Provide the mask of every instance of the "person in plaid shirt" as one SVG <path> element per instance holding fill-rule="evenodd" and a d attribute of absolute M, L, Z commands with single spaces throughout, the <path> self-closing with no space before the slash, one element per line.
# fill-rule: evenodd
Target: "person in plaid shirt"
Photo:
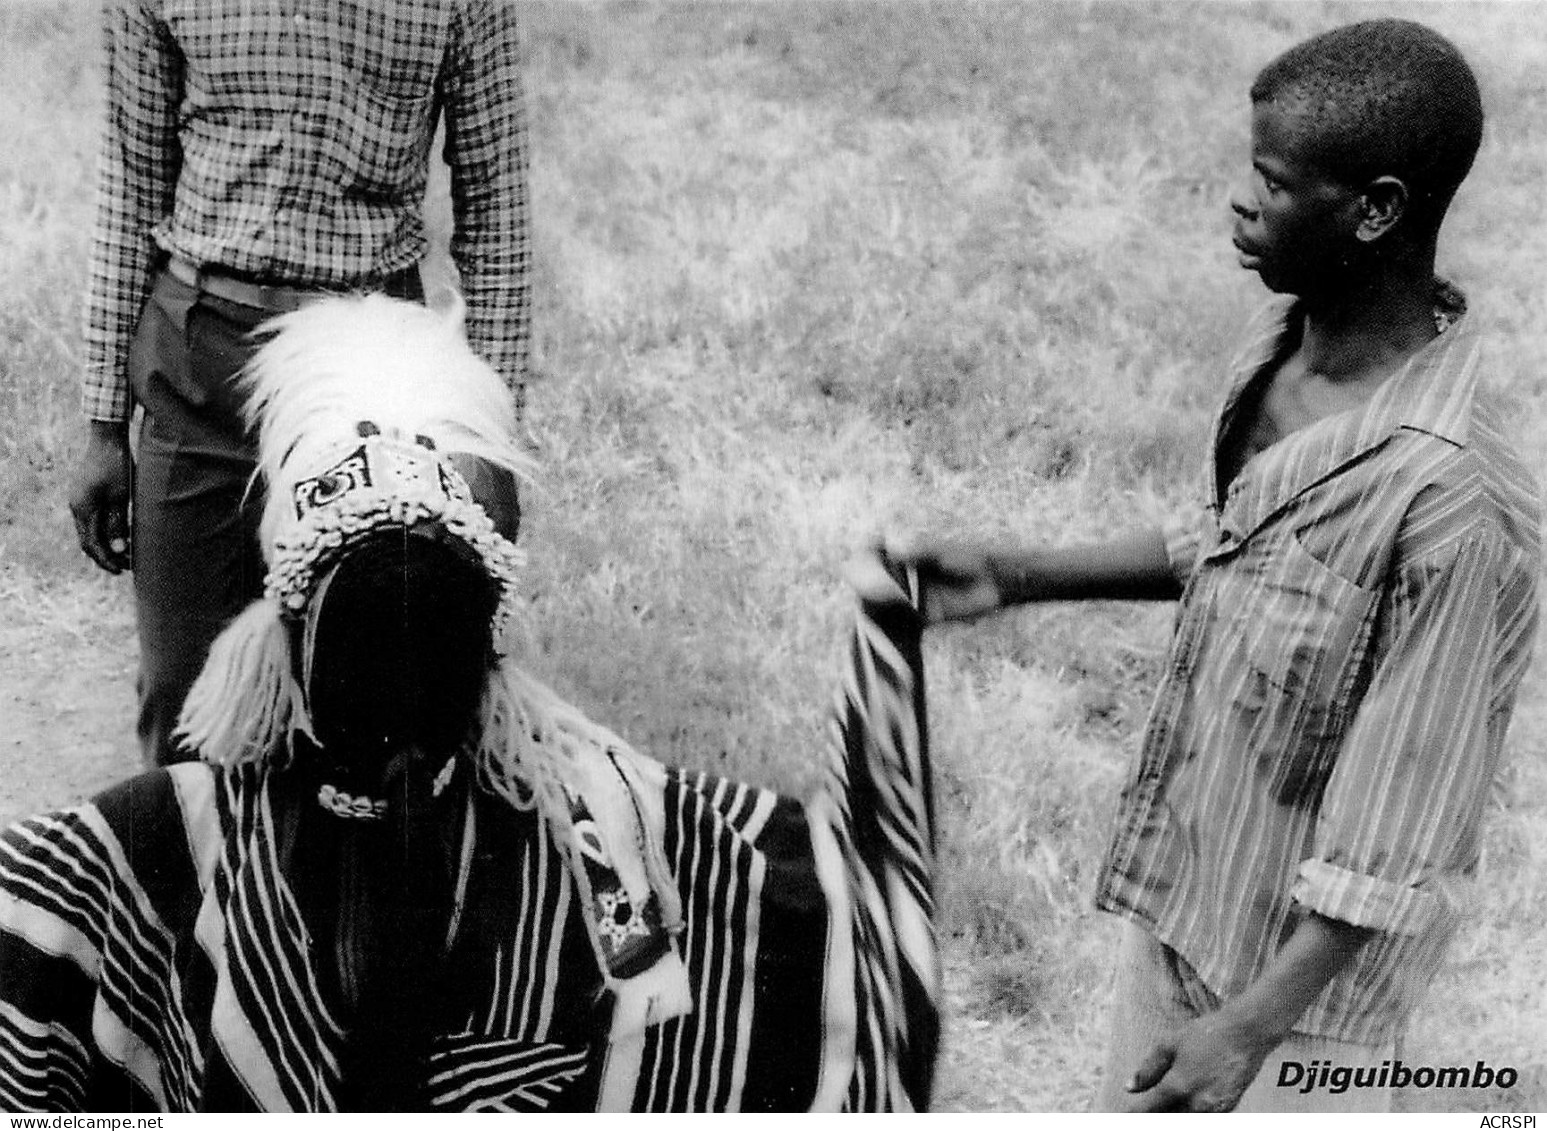
<path fill-rule="evenodd" d="M 184 757 L 170 739 L 184 696 L 218 630 L 260 592 L 264 573 L 252 526 L 262 503 L 248 490 L 254 463 L 236 377 L 251 352 L 252 329 L 324 292 L 370 290 L 421 300 L 418 264 L 427 250 L 422 208 L 437 123 L 443 123 L 455 221 L 449 252 L 460 274 L 470 342 L 521 397 L 530 337 L 525 129 L 514 0 L 212 0 L 194 6 L 169 0 L 105 0 L 106 116 L 85 312 L 87 444 L 71 489 L 71 509 L 84 552 L 111 574 L 133 569 L 140 644 L 138 733 L 146 760 L 162 764 Z M 514 483 L 472 460 L 463 461 L 476 493 L 511 535 L 519 522 Z M 138 445 L 131 456 L 130 421 L 136 403 L 144 410 Z"/>
<path fill-rule="evenodd" d="M 1100 1110 L 1384 1110 L 1400 1085 L 1400 1037 L 1466 913 L 1479 862 L 1482 823 L 1539 618 L 1540 491 L 1510 442 L 1500 404 L 1485 388 L 1481 326 L 1458 290 L 1434 276 L 1438 230 L 1482 139 L 1483 113 L 1476 78 L 1452 44 L 1417 23 L 1378 19 L 1338 28 L 1300 44 L 1266 66 L 1252 87 L 1252 171 L 1231 196 L 1239 261 L 1274 293 L 1232 368 L 1195 506 L 1174 521 L 1091 547 L 991 547 L 895 540 L 884 552 L 918 568 L 929 620 L 969 619 L 1017 603 L 1067 599 L 1177 599 L 1175 630 L 1141 748 L 1129 769 L 1096 885 L 1096 905 L 1125 919 Z"/>

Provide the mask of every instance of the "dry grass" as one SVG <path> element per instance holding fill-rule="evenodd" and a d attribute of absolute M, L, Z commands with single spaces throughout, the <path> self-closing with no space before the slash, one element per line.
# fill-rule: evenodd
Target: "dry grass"
<path fill-rule="evenodd" d="M 1546 36 L 1529 6 L 1026 4 L 527 4 L 539 308 L 531 423 L 546 465 L 528 528 L 531 665 L 655 756 L 801 791 L 809 785 L 845 602 L 836 567 L 863 533 L 890 522 L 1078 540 L 1160 512 L 1188 486 L 1233 330 L 1260 295 L 1234 268 L 1226 237 L 1224 191 L 1243 163 L 1248 79 L 1271 54 L 1318 28 L 1369 11 L 1408 11 L 1448 32 L 1478 63 L 1493 113 L 1485 153 L 1458 203 L 1441 259 L 1490 319 L 1500 388 L 1515 401 L 1523 430 L 1542 427 L 1547 311 L 1540 280 Z M 952 1007 L 941 1100 L 954 1109 L 1080 1109 L 1091 1092 L 1102 1040 L 1111 924 L 1089 910 L 1091 874 L 1165 645 L 1168 611 L 1116 606 L 1035 611 L 931 640 L 929 672 L 940 785 Z M 13 105 L 0 140 L 0 554 L 3 610 L 56 593 L 61 619 L 95 616 L 60 503 L 73 426 L 75 335 L 95 114 L 91 13 L 64 3 L 0 8 L 0 85 Z M 1547 1101 L 1544 980 L 1547 690 L 1533 673 L 1512 738 L 1520 767 L 1514 797 L 1494 816 L 1480 911 L 1409 1040 L 1414 1059 L 1516 1065 L 1523 1082 L 1510 1096 L 1425 1098 L 1462 1106 L 1541 1108 Z M 35 803 L 62 801 L 69 779 L 40 784 Z M 128 718 L 101 713 L 101 734 L 126 732 Z"/>

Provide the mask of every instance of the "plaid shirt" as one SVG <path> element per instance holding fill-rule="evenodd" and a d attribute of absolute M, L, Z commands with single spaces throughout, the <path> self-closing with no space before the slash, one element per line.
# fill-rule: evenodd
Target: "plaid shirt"
<path fill-rule="evenodd" d="M 1230 998 L 1255 980 L 1283 943 L 1296 905 L 1377 932 L 1295 1025 L 1301 1032 L 1372 1044 L 1395 1033 L 1431 979 L 1464 910 L 1479 857 L 1480 825 L 1537 624 L 1541 515 L 1536 485 L 1503 438 L 1501 416 L 1477 394 L 1480 360 L 1474 317 L 1462 317 L 1382 385 L 1366 405 L 1303 428 L 1252 458 L 1221 498 L 1217 470 L 1221 440 L 1275 359 L 1292 349 L 1299 320 L 1287 306 L 1276 305 L 1243 356 L 1216 431 L 1202 516 L 1168 531 L 1173 564 L 1185 586 L 1170 658 L 1098 884 L 1097 905 L 1141 921 L 1190 963 L 1212 991 Z"/>
<path fill-rule="evenodd" d="M 467 330 L 474 347 L 515 386 L 524 378 L 529 336 L 526 129 L 518 69 L 514 0 L 105 0 L 107 114 L 85 315 L 86 362 L 83 407 L 91 419 L 126 420 L 132 408 L 126 373 L 127 354 L 160 252 L 277 284 L 345 289 L 378 282 L 419 262 L 426 249 L 422 208 L 437 117 L 444 113 L 455 222 L 450 249 L 467 302 Z"/>

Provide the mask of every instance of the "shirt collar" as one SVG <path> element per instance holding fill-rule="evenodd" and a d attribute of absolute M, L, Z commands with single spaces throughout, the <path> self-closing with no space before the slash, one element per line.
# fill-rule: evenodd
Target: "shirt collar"
<path fill-rule="evenodd" d="M 1367 426 L 1364 433 L 1373 439 L 1404 427 L 1434 435 L 1462 447 L 1467 445 L 1472 404 L 1478 383 L 1480 343 L 1475 316 L 1467 315 L 1465 297 L 1446 282 L 1436 281 L 1436 317 L 1449 327 L 1416 353 L 1376 391 L 1366 409 Z"/>
<path fill-rule="evenodd" d="M 1375 443 L 1404 427 L 1431 434 L 1462 447 L 1467 443 L 1472 403 L 1478 382 L 1480 345 L 1475 316 L 1468 313 L 1465 295 L 1445 280 L 1435 280 L 1435 314 L 1444 331 L 1410 357 L 1400 370 L 1383 382 L 1362 410 L 1358 438 L 1361 444 Z M 1236 364 L 1230 400 L 1233 405 L 1265 365 L 1283 349 L 1290 334 L 1296 332 L 1300 314 L 1296 299 L 1274 299 L 1258 320 L 1263 332 L 1251 336 L 1249 345 Z"/>

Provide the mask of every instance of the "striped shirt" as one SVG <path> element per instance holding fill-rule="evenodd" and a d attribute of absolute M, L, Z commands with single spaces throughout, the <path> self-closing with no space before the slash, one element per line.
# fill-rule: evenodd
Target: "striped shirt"
<path fill-rule="evenodd" d="M 83 409 L 90 419 L 126 420 L 133 408 L 126 370 L 128 349 L 161 252 L 271 284 L 345 289 L 377 283 L 420 262 L 426 250 L 423 204 L 437 120 L 443 115 L 455 221 L 450 250 L 467 300 L 467 330 L 474 347 L 514 385 L 524 379 L 529 335 L 526 126 L 517 65 L 516 4 L 505 0 L 105 0 L 106 116 L 84 320 L 86 352 Z"/>
<path fill-rule="evenodd" d="M 1201 512 L 1168 528 L 1168 549 L 1184 591 L 1168 662 L 1137 763 L 1121 795 L 1116 827 L 1098 883 L 1097 906 L 1139 920 L 1190 963 L 1210 989 L 1228 999 L 1256 979 L 1287 937 L 1297 906 L 1376 932 L 1295 1025 L 1301 1032 L 1372 1044 L 1395 1034 L 1431 979 L 1464 910 L 1479 857 L 1480 825 L 1537 624 L 1537 579 L 1541 562 L 1538 488 L 1504 438 L 1501 415 L 1477 389 L 1482 365 L 1474 317 L 1463 316 L 1383 383 L 1369 402 L 1293 433 L 1251 459 L 1221 497 L 1217 473 L 1222 437 L 1295 342 L 1301 319 L 1281 301 L 1254 325 L 1214 433 Z"/>

